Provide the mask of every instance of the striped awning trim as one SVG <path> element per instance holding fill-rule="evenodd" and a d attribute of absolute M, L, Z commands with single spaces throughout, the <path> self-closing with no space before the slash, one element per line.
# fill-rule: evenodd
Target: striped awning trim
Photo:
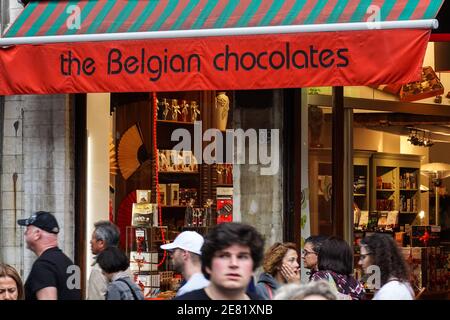
<path fill-rule="evenodd" d="M 385 21 L 431 19 L 435 18 L 444 0 L 363 0 L 359 1 L 353 0 L 167 0 L 163 1 L 147 0 L 76 0 L 50 1 L 31 1 L 6 33 L 4 37 L 23 37 L 106 33 L 201 29 L 290 25 L 360 22 L 377 20 Z"/>

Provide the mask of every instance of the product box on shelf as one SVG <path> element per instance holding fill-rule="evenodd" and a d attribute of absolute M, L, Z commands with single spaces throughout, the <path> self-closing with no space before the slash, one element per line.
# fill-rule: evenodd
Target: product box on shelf
<path fill-rule="evenodd" d="M 233 188 L 225 187 L 217 188 L 217 224 L 221 223 L 234 221 L 233 220 Z"/>
<path fill-rule="evenodd" d="M 412 242 L 412 246 L 418 247 L 439 246 L 440 244 L 440 234 L 441 228 L 438 226 L 427 225 L 425 226 L 412 226 L 411 234 Z"/>
<path fill-rule="evenodd" d="M 369 220 L 369 211 L 363 210 L 362 209 L 359 221 L 359 228 L 363 230 L 367 228 Z"/>
<path fill-rule="evenodd" d="M 133 203 L 132 208 L 132 218 L 131 225 L 135 227 L 150 227 L 153 223 L 153 211 L 152 204 L 150 203 Z"/>
<path fill-rule="evenodd" d="M 136 190 L 136 193 L 137 203 L 150 203 L 151 201 L 151 190 Z"/>
<path fill-rule="evenodd" d="M 168 184 L 167 187 L 167 204 L 171 206 L 179 206 L 180 202 L 179 195 L 179 184 Z"/>
<path fill-rule="evenodd" d="M 156 263 L 152 263 L 152 261 L 154 261 L 152 253 L 148 252 L 143 252 L 131 251 L 130 254 L 130 270 L 133 272 L 144 272 L 157 271 L 157 265 Z"/>
<path fill-rule="evenodd" d="M 165 184 L 159 184 L 160 203 L 162 206 L 166 206 L 167 204 L 167 185 Z"/>

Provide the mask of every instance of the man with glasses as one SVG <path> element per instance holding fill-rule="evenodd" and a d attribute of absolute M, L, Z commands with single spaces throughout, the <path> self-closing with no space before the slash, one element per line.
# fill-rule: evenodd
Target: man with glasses
<path fill-rule="evenodd" d="M 181 273 L 186 281 L 186 282 L 178 291 L 176 296 L 178 296 L 208 286 L 209 282 L 202 273 L 201 266 L 201 250 L 204 240 L 202 236 L 196 232 L 192 231 L 184 231 L 177 236 L 173 242 L 169 244 L 161 245 L 161 249 L 168 250 L 171 256 L 174 270 Z"/>
<path fill-rule="evenodd" d="M 302 251 L 301 257 L 305 268 L 309 269 L 309 279 L 310 281 L 312 276 L 318 269 L 318 256 L 322 243 L 329 237 L 321 235 L 311 236 L 306 239 L 304 247 Z"/>

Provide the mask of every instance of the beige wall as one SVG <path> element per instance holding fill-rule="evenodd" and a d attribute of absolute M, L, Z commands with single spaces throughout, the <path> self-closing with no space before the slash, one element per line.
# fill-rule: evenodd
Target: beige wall
<path fill-rule="evenodd" d="M 87 176 L 87 198 L 86 243 L 86 280 L 88 280 L 92 260 L 92 256 L 89 243 L 93 229 L 93 225 L 96 221 L 109 219 L 109 140 L 110 118 L 109 112 L 110 110 L 110 94 L 87 94 L 87 127 L 88 143 Z"/>

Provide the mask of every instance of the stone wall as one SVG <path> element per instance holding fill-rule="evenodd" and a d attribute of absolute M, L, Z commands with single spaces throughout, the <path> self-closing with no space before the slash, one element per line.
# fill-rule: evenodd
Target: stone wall
<path fill-rule="evenodd" d="M 253 129 L 279 129 L 279 169 L 274 175 L 261 175 L 261 164 L 247 164 L 235 165 L 233 169 L 234 193 L 234 219 L 255 226 L 265 237 L 266 248 L 275 242 L 283 240 L 283 170 L 282 166 L 283 160 L 283 148 L 282 144 L 283 138 L 283 117 L 282 90 L 260 90 L 256 91 L 237 91 L 235 95 L 235 106 L 233 114 L 233 128 Z M 246 150 L 248 158 L 248 144 Z"/>
<path fill-rule="evenodd" d="M 3 112 L 3 130 L 1 159 L 2 163 L 0 192 L 1 190 L 0 209 L 0 260 L 13 265 L 26 277 L 35 258 L 34 254 L 27 250 L 24 245 L 23 228 L 16 226 L 15 219 L 27 217 L 34 211 L 45 210 L 54 213 L 57 218 L 61 228 L 59 236 L 59 245 L 72 259 L 74 252 L 74 185 L 73 114 L 73 110 L 67 95 L 49 95 L 37 96 L 13 96 L 5 97 Z M 14 177 L 17 177 L 16 182 L 14 188 Z"/>

